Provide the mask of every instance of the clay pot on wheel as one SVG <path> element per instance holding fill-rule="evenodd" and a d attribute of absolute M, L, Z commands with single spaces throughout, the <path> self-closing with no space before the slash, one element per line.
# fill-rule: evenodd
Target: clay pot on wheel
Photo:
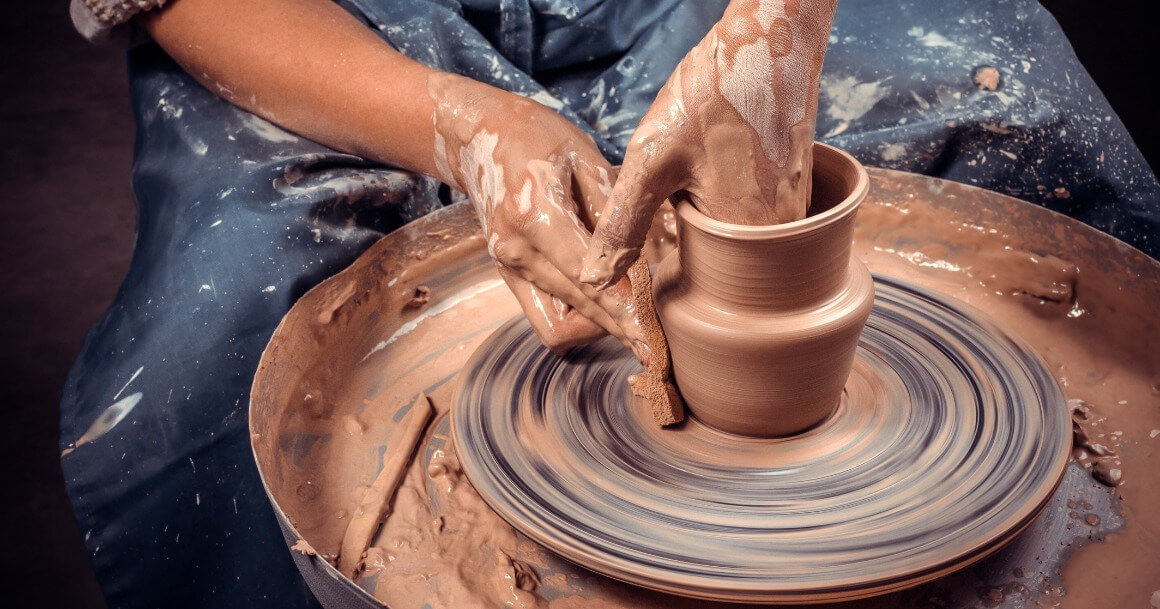
<path fill-rule="evenodd" d="M 796 434 L 822 422 L 837 405 L 852 367 L 858 340 L 873 303 L 873 282 L 865 265 L 850 254 L 855 214 L 868 189 L 867 171 L 849 154 L 822 144 L 814 144 L 810 215 L 800 221 L 764 226 L 734 225 L 710 219 L 687 202 L 677 205 L 678 249 L 661 262 L 654 279 L 655 303 L 670 346 L 675 380 L 691 412 L 702 422 L 727 432 L 743 435 L 769 437 Z"/>

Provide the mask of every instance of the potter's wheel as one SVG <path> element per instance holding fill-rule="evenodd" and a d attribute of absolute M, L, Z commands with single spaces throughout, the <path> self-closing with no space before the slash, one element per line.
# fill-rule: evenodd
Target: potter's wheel
<path fill-rule="evenodd" d="M 523 317 L 507 323 L 480 347 L 465 367 L 452 409 L 452 427 L 463 467 L 481 496 L 516 529 L 565 557 L 604 574 L 650 588 L 700 598 L 735 601 L 813 602 L 864 597 L 924 582 L 986 557 L 1023 530 L 1043 509 L 1064 472 L 1072 433 L 1062 393 L 1038 357 L 971 310 L 913 285 L 877 277 L 875 307 L 862 337 L 852 375 L 836 412 L 821 425 L 798 436 L 774 440 L 743 438 L 714 430 L 695 420 L 661 431 L 627 389 L 627 377 L 641 369 L 632 356 L 611 338 L 558 357 L 544 349 Z"/>
<path fill-rule="evenodd" d="M 1153 304 L 1160 301 L 1160 263 L 1073 220 L 999 194 L 931 178 L 871 168 L 871 193 L 860 211 L 854 251 L 880 276 L 904 277 L 954 303 L 965 303 L 1030 345 L 1046 361 L 1070 401 L 1082 400 L 1107 421 L 1093 429 L 1123 458 L 1124 486 L 1104 487 L 1074 461 L 1041 517 L 1006 547 L 970 567 L 908 589 L 843 605 L 871 609 L 913 606 L 1018 608 L 1038 604 L 1076 607 L 1146 606 L 1155 586 L 1157 514 L 1157 485 L 1144 483 L 1160 464 L 1160 409 L 1154 407 L 1160 392 L 1160 327 Z M 435 555 L 425 545 L 408 550 L 384 534 L 374 543 L 396 557 L 390 570 L 352 582 L 330 563 L 342 540 L 342 514 L 351 508 L 352 493 L 378 473 L 399 423 L 421 390 L 442 413 L 453 403 L 452 389 L 469 357 L 491 334 L 521 310 L 494 270 L 471 206 L 453 205 L 385 237 L 346 270 L 302 296 L 287 315 L 263 355 L 251 394 L 250 419 L 255 459 L 286 541 L 286 548 L 324 607 L 409 609 L 473 606 L 473 602 L 446 603 L 414 598 L 400 581 L 409 569 L 425 569 Z M 560 609 L 597 606 L 615 609 L 731 609 L 737 605 L 685 599 L 618 582 L 561 560 L 520 535 L 514 535 L 507 554 L 533 567 L 542 581 L 536 595 Z M 446 420 L 438 422 L 412 464 L 409 496 L 430 501 L 427 455 L 445 443 Z M 410 304 L 419 286 L 430 288 L 430 301 L 421 308 Z M 477 566 L 448 563 L 455 574 L 479 572 Z M 318 553 L 289 549 L 304 540 Z M 480 547 L 474 538 L 443 541 Z"/>

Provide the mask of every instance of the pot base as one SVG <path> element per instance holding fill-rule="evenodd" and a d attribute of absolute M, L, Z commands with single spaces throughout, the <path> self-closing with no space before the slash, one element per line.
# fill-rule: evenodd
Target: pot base
<path fill-rule="evenodd" d="M 452 409 L 452 429 L 464 471 L 482 497 L 516 529 L 565 557 L 595 571 L 653 589 L 704 599 L 756 602 L 814 602 L 865 597 L 917 584 L 980 560 L 1011 540 L 1041 512 L 1062 477 L 1070 447 L 1071 428 L 1061 391 L 1041 361 L 1030 350 L 957 304 L 910 285 L 878 278 L 875 306 L 861 339 L 852 374 L 834 415 L 808 431 L 789 438 L 761 439 L 721 433 L 693 419 L 661 431 L 626 391 L 626 377 L 640 368 L 611 338 L 555 358 L 542 347 L 522 317 L 505 325 L 479 349 L 465 367 Z"/>

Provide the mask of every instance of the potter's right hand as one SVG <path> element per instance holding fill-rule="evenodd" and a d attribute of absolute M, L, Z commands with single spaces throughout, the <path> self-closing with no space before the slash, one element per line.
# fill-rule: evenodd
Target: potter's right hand
<path fill-rule="evenodd" d="M 648 355 L 627 279 L 602 292 L 578 282 L 581 261 L 586 251 L 593 220 L 611 189 L 612 168 L 599 152 L 591 138 L 555 112 L 537 102 L 458 76 L 440 73 L 429 76 L 428 89 L 435 106 L 435 166 L 440 178 L 468 195 L 478 214 L 490 253 L 544 345 L 557 352 L 611 333 L 632 350 L 643 363 Z"/>
<path fill-rule="evenodd" d="M 792 221 L 804 217 L 808 206 L 811 150 L 816 113 L 818 80 L 837 0 L 735 0 L 705 38 L 685 56 L 659 94 L 629 141 L 623 166 L 593 236 L 579 279 L 600 288 L 616 283 L 639 256 L 656 208 L 669 198 L 689 201 L 710 218 L 735 224 L 760 225 Z"/>

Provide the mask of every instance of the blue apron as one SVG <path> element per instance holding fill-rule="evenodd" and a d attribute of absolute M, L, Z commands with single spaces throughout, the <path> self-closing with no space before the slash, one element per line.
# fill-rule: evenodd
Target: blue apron
<path fill-rule="evenodd" d="M 308 289 L 345 267 L 381 235 L 462 197 L 435 180 L 339 153 L 288 132 L 232 106 L 201 87 L 153 44 L 129 52 L 132 95 L 138 131 L 132 183 L 139 211 L 133 264 L 112 306 L 90 333 L 69 375 L 61 406 L 62 463 L 70 500 L 110 607 L 317 607 L 291 561 L 248 449 L 247 394 L 262 350 L 285 311 Z M 850 151 L 866 164 L 936 175 L 1006 193 L 1070 214 L 1157 257 L 1160 187 L 1125 129 L 1076 59 L 1054 19 L 1032 0 L 945 3 L 847 0 L 840 5 L 823 73 L 818 122 L 818 139 Z M 522 94 L 550 106 L 591 134 L 610 162 L 618 163 L 635 126 L 676 64 L 722 14 L 725 1 L 664 0 L 349 0 L 344 6 L 400 51 L 424 63 Z M 973 72 L 988 65 L 1001 73 L 996 91 L 981 90 L 972 80 Z"/>

